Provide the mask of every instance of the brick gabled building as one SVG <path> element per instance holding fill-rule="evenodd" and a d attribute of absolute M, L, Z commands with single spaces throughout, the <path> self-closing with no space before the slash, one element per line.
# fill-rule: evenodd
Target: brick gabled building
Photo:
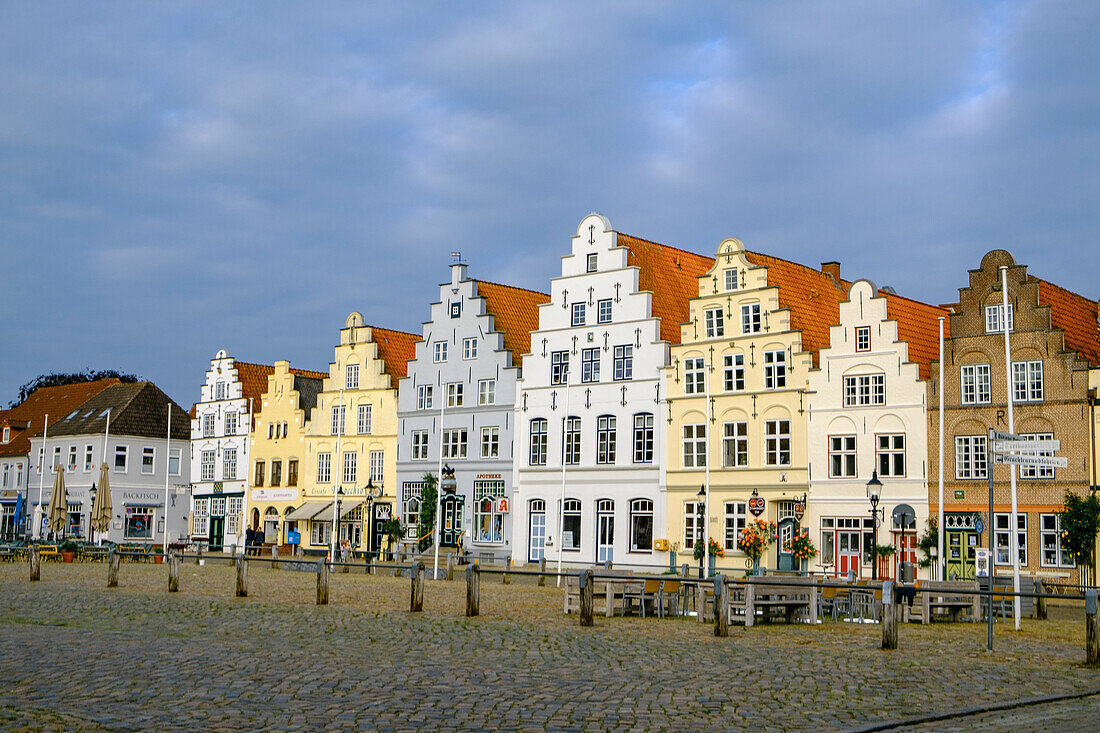
<path fill-rule="evenodd" d="M 1095 420 L 1092 393 L 1100 360 L 1100 332 L 1097 321 L 1097 302 L 1030 275 L 1006 250 L 993 250 L 984 256 L 978 269 L 969 271 L 969 286 L 962 288 L 950 319 L 950 337 L 945 340 L 944 373 L 945 552 L 947 576 L 974 578 L 975 549 L 988 546 L 989 532 L 993 531 L 995 573 L 1011 573 L 1010 534 L 1014 527 L 1019 537 L 1020 564 L 1023 574 L 1077 579 L 1077 571 L 1061 546 L 1057 512 L 1062 509 L 1066 491 L 1085 493 L 1092 482 L 1092 458 L 1095 448 L 1091 426 Z M 1014 522 L 1010 516 L 1010 466 L 990 465 L 986 451 L 989 428 L 1024 436 L 1060 440 L 1058 455 L 1068 459 L 1068 468 L 1020 467 L 1017 479 L 1018 515 Z M 929 475 L 936 478 L 939 464 L 939 363 L 933 361 L 928 386 Z M 1014 424 L 1009 424 L 1003 328 L 1006 320 L 1002 302 L 1000 267 L 1007 267 Z M 938 512 L 936 480 L 929 480 L 929 514 Z M 988 474 L 992 469 L 994 482 L 993 518 L 988 516 Z"/>

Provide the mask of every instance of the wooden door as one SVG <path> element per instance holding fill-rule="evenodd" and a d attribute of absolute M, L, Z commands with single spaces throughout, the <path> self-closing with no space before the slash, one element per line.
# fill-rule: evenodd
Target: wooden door
<path fill-rule="evenodd" d="M 861 574 L 861 555 L 860 551 L 861 533 L 857 531 L 837 531 L 837 572 L 839 577 L 847 577 L 851 571 L 857 579 Z"/>

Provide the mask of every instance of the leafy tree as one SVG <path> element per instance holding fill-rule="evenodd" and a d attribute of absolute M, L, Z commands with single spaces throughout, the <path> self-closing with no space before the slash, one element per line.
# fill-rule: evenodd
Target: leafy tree
<path fill-rule="evenodd" d="M 1095 548 L 1097 535 L 1100 530 L 1100 499 L 1096 492 L 1092 492 L 1086 497 L 1067 491 L 1065 497 L 1063 511 L 1059 513 L 1062 535 L 1062 545 L 1071 555 L 1077 564 L 1095 569 Z"/>
<path fill-rule="evenodd" d="M 933 565 L 933 558 L 932 551 L 934 548 L 938 549 L 938 544 L 939 538 L 937 517 L 929 517 L 927 524 L 927 528 L 925 532 L 918 540 L 918 547 L 924 556 L 918 563 L 920 567 L 925 568 L 929 567 Z"/>
<path fill-rule="evenodd" d="M 89 382 L 109 378 L 116 378 L 125 383 L 140 382 L 141 378 L 135 375 L 121 373 L 115 370 L 94 370 L 88 369 L 82 372 L 68 373 L 57 372 L 40 375 L 22 385 L 19 389 L 17 398 L 9 403 L 9 408 L 14 407 L 22 403 L 39 388 Z"/>
<path fill-rule="evenodd" d="M 434 535 L 430 534 L 435 529 L 437 496 L 437 478 L 430 473 L 425 473 L 422 478 L 423 486 L 421 492 L 421 501 L 417 532 L 419 539 L 419 550 L 424 551 L 434 543 Z"/>

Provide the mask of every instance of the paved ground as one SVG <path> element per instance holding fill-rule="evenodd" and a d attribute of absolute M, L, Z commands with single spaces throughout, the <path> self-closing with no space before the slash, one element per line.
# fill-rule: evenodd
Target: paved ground
<path fill-rule="evenodd" d="M 881 652 L 879 627 L 842 624 L 733 628 L 729 639 L 718 639 L 694 620 L 598 619 L 595 629 L 582 629 L 561 613 L 561 592 L 528 582 L 505 586 L 484 580 L 481 618 L 464 618 L 464 582 L 428 583 L 424 613 L 408 614 L 409 580 L 334 573 L 331 606 L 314 606 L 315 576 L 252 566 L 248 599 L 233 598 L 234 571 L 225 565 L 183 566 L 180 594 L 167 594 L 165 566 L 122 565 L 120 589 L 105 588 L 106 566 L 43 564 L 42 582 L 28 583 L 26 565 L 0 564 L 0 728 L 18 730 L 200 730 L 311 729 L 577 730 L 850 729 L 1038 697 L 1100 691 L 1100 671 L 1084 668 L 1082 619 L 1027 623 L 1018 635 L 998 624 L 995 653 L 986 654 L 984 625 L 903 626 L 899 652 Z M 1022 730 L 1095 730 L 1100 714 L 1100 694 L 1088 698 L 940 721 L 905 730 L 1017 729 Z"/>

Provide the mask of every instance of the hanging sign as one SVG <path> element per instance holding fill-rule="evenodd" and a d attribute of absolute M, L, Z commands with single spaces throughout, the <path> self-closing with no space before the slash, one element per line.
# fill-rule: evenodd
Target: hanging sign
<path fill-rule="evenodd" d="M 766 500 L 761 497 L 751 497 L 748 503 L 749 512 L 755 517 L 759 517 L 765 510 L 766 506 Z"/>
<path fill-rule="evenodd" d="M 795 502 L 793 511 L 796 521 L 801 522 L 804 516 L 805 508 L 805 504 L 801 502 Z"/>
<path fill-rule="evenodd" d="M 498 497 L 496 501 L 496 513 L 509 513 L 509 499 L 506 497 Z"/>

